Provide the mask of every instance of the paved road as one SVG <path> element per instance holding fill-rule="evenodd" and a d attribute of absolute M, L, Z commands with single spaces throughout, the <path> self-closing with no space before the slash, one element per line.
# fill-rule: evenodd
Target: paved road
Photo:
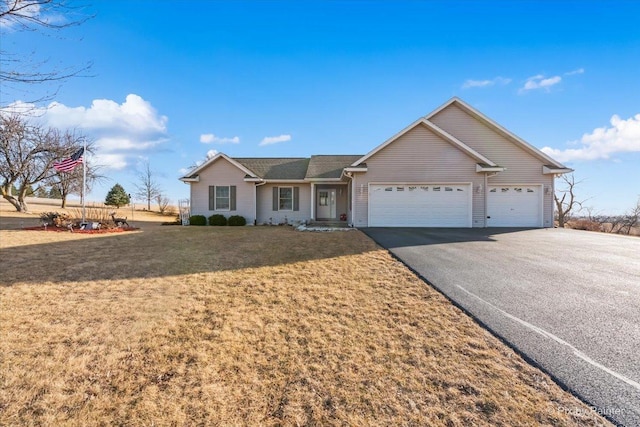
<path fill-rule="evenodd" d="M 553 376 L 578 396 L 619 425 L 640 427 L 640 238 L 561 229 L 448 229 L 370 228 L 362 230 L 380 245 L 387 248 L 430 283 Z M 573 408 L 557 408 L 568 411 Z"/>

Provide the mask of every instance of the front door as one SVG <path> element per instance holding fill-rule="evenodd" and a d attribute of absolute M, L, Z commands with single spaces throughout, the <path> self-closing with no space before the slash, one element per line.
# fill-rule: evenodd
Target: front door
<path fill-rule="evenodd" d="M 317 206 L 317 219 L 336 219 L 336 189 L 324 189 L 318 191 Z"/>

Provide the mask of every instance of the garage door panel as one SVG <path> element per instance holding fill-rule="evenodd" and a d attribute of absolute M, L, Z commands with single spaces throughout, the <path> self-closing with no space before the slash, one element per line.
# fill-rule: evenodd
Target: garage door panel
<path fill-rule="evenodd" d="M 538 185 L 496 185 L 489 187 L 487 202 L 487 225 L 491 227 L 542 227 L 542 187 Z"/>
<path fill-rule="evenodd" d="M 442 227 L 471 227 L 471 188 L 469 184 L 416 184 L 404 185 L 400 184 L 386 185 L 375 184 L 370 186 L 369 226 Z"/>

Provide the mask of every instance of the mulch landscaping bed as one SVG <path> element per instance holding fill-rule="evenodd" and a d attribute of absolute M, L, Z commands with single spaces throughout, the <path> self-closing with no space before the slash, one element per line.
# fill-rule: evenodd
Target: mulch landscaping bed
<path fill-rule="evenodd" d="M 139 230 L 139 227 L 124 227 L 122 228 L 93 229 L 89 230 L 73 229 L 73 233 L 94 234 L 100 234 L 115 233 L 133 231 Z M 40 231 L 59 232 L 72 232 L 66 228 L 50 227 L 36 226 L 34 227 L 26 227 L 22 230 Z"/>

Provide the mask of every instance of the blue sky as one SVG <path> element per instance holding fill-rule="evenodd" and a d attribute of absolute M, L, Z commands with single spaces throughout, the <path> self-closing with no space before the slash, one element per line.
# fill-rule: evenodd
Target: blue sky
<path fill-rule="evenodd" d="M 640 1 L 409 1 L 187 2 L 157 1 L 95 1 L 85 11 L 96 16 L 83 24 L 55 34 L 2 29 L 2 50 L 33 53 L 33 60 L 50 59 L 48 66 L 80 67 L 92 60 L 91 77 L 71 78 L 59 88 L 49 109 L 39 118 L 54 126 L 77 128 L 96 140 L 96 156 L 88 160 L 102 164 L 110 180 L 94 188 L 88 199 L 101 201 L 116 181 L 133 193 L 137 169 L 148 159 L 164 192 L 174 201 L 188 196 L 188 187 L 177 178 L 213 150 L 233 156 L 308 156 L 312 154 L 363 154 L 456 95 L 519 136 L 576 170 L 578 196 L 599 213 L 621 213 L 636 205 L 640 192 Z M 2 104 L 35 99 L 53 87 L 31 87 L 27 90 L 3 87 Z"/>

